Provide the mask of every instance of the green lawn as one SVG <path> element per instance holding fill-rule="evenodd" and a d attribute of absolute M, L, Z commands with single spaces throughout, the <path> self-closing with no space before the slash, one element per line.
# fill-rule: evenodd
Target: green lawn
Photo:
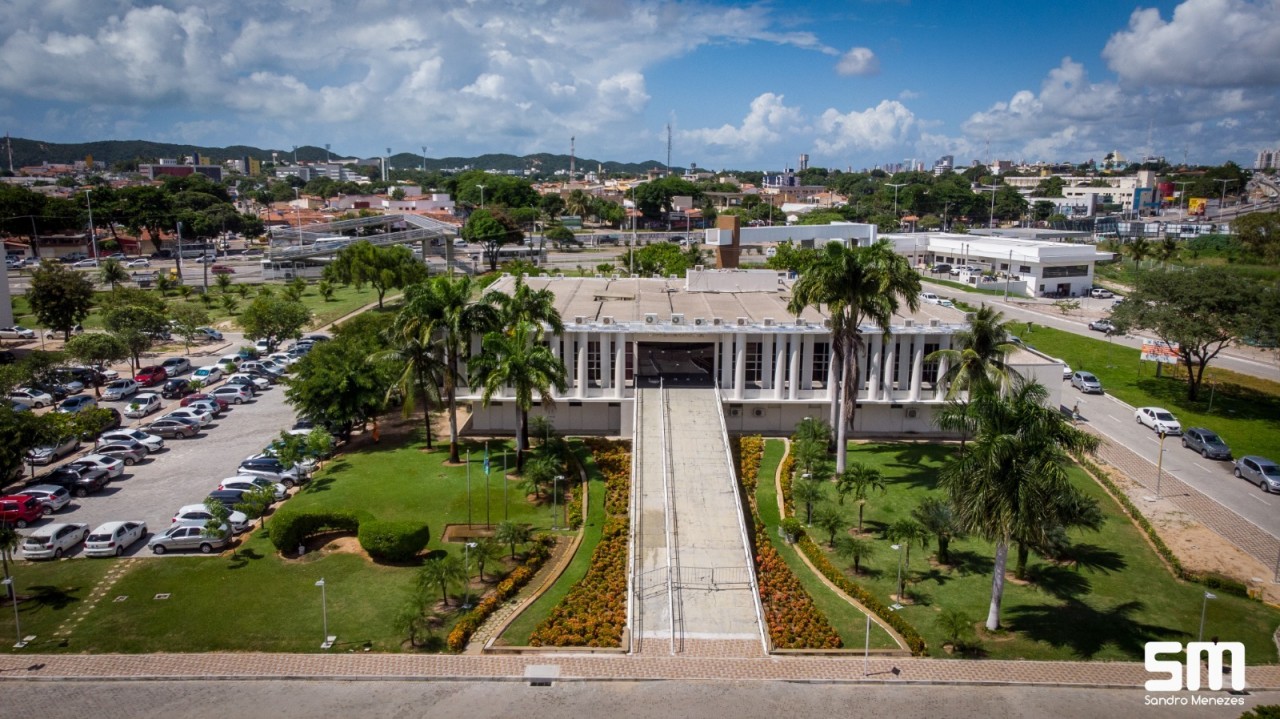
<path fill-rule="evenodd" d="M 575 442 L 575 451 L 586 470 L 588 479 L 588 505 L 583 537 L 569 565 L 553 585 L 519 615 L 508 627 L 501 636 L 502 643 L 511 645 L 526 646 L 534 630 L 586 574 L 590 566 L 591 558 L 599 542 L 606 516 L 604 508 L 606 488 L 604 479 L 598 470 L 589 450 Z"/>
<path fill-rule="evenodd" d="M 964 283 L 944 279 L 940 279 L 928 274 L 921 274 L 921 279 L 932 283 L 980 294 L 1000 296 L 1004 296 L 1004 283 L 1000 282 L 996 283 L 987 283 L 989 287 L 978 287 Z"/>
<path fill-rule="evenodd" d="M 1235 455 L 1257 454 L 1274 458 L 1280 456 L 1280 384 L 1217 369 L 1210 363 L 1200 397 L 1194 402 L 1187 399 L 1185 379 L 1171 376 L 1167 365 L 1162 377 L 1155 377 L 1155 363 L 1139 361 L 1139 350 L 1106 341 L 1037 325 L 1028 334 L 1025 324 L 1015 323 L 1011 329 L 1028 344 L 1050 355 L 1065 360 L 1073 369 L 1090 371 L 1097 376 L 1108 393 L 1133 406 L 1161 406 L 1173 412 L 1184 428 L 1203 426 L 1218 432 L 1232 448 Z M 1070 405 L 1079 397 L 1082 415 L 1088 418 L 1091 402 L 1099 402 L 1064 385 L 1063 404 Z M 1210 380 L 1215 380 L 1210 410 Z"/>
<path fill-rule="evenodd" d="M 1005 659 L 1058 660 L 1141 660 L 1147 640 L 1195 640 L 1201 608 L 1202 587 L 1174 579 L 1140 533 L 1101 488 L 1080 469 L 1072 469 L 1073 483 L 1101 502 L 1107 520 L 1099 533 L 1072 534 L 1079 566 L 1050 564 L 1033 554 L 1028 566 L 1033 583 L 1007 582 L 1001 615 L 1008 634 L 982 640 L 986 656 Z M 884 527 L 908 516 L 924 497 L 936 494 L 937 471 L 957 447 L 940 445 L 879 443 L 851 445 L 850 460 L 880 469 L 885 477 L 887 493 L 873 496 L 867 505 L 865 527 L 878 548 L 858 581 L 887 602 L 895 590 L 899 556 L 882 537 Z M 991 543 L 971 538 L 951 542 L 952 566 L 937 565 L 933 540 L 927 550 L 913 545 L 905 575 L 909 578 L 907 592 L 919 601 L 902 609 L 903 616 L 925 636 L 934 655 L 941 656 L 945 635 L 938 622 L 942 609 L 960 610 L 975 626 L 986 620 L 994 552 Z M 1208 611 L 1205 636 L 1246 643 L 1250 663 L 1276 663 L 1278 654 L 1270 636 L 1280 622 L 1280 610 L 1220 592 Z M 847 501 L 844 509 L 851 524 L 856 522 L 857 506 Z M 834 504 L 834 484 L 823 485 Z M 1011 550 L 1009 568 L 1012 573 L 1015 553 Z"/>
<path fill-rule="evenodd" d="M 853 649 L 864 647 L 866 636 L 866 614 L 829 588 L 805 563 L 794 546 L 783 541 L 779 536 L 780 517 L 775 479 L 777 468 L 785 453 L 785 443 L 776 439 L 766 440 L 764 456 L 760 467 L 756 495 L 759 515 L 767 527 L 771 541 L 789 567 L 841 637 L 844 648 Z M 874 648 L 898 648 L 898 643 L 873 620 L 870 645 Z M 843 560 L 836 560 L 836 566 L 844 566 Z"/>
<path fill-rule="evenodd" d="M 14 562 L 12 571 L 18 595 L 26 597 L 19 605 L 19 614 L 23 636 L 36 635 L 36 641 L 23 651 L 32 652 L 54 651 L 58 641 L 54 637 L 54 632 L 77 611 L 83 608 L 93 589 L 114 565 L 114 560 L 97 560 L 70 559 L 50 562 Z M 12 608 L 7 602 L 0 609 L 0 652 L 18 652 L 11 647 L 16 641 Z"/>

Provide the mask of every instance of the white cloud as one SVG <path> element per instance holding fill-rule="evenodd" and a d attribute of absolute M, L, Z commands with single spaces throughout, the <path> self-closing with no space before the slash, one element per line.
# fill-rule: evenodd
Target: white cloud
<path fill-rule="evenodd" d="M 906 142 L 916 123 L 915 115 L 903 104 L 895 100 L 882 100 L 879 104 L 862 111 L 853 111 L 842 113 L 835 109 L 826 109 L 817 123 L 818 135 L 814 145 L 820 152 L 830 154 L 843 153 L 852 150 L 866 150 L 883 151 Z"/>
<path fill-rule="evenodd" d="M 898 98 L 900 100 L 910 100 L 919 98 L 923 95 L 919 92 L 908 89 L 904 89 L 899 93 Z"/>
<path fill-rule="evenodd" d="M 1158 9 L 1139 9 L 1132 12 L 1128 29 L 1112 35 L 1101 54 L 1123 82 L 1150 85 L 1214 87 L 1235 86 L 1274 86 L 1280 83 L 1280 1 L 1248 2 L 1241 0 L 1186 0 L 1175 9 L 1171 20 L 1165 22 Z"/>
<path fill-rule="evenodd" d="M 718 128 L 707 128 L 681 131 L 681 139 L 722 149 L 730 149 L 745 157 L 755 157 L 763 146 L 776 143 L 785 135 L 794 133 L 802 129 L 804 118 L 800 111 L 785 105 L 783 96 L 772 93 L 764 93 L 753 100 L 747 115 L 738 126 L 726 124 Z"/>
<path fill-rule="evenodd" d="M 843 76 L 868 76 L 878 74 L 880 68 L 878 58 L 871 49 L 864 47 L 856 47 L 851 49 L 842 56 L 836 66 L 837 73 Z"/>

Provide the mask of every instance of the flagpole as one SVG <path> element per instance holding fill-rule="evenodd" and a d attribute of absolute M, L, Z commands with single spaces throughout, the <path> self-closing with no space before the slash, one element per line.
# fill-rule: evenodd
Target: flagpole
<path fill-rule="evenodd" d="M 485 477 L 486 518 L 486 529 L 490 528 L 490 487 L 489 483 L 490 467 L 490 463 L 488 441 L 486 441 L 485 448 L 485 461 L 484 465 Z"/>
<path fill-rule="evenodd" d="M 468 446 L 467 455 L 466 490 L 467 508 L 467 524 L 469 529 L 472 525 L 471 508 L 470 479 L 471 481 L 470 460 L 471 449 Z"/>
<path fill-rule="evenodd" d="M 507 475 L 507 459 L 506 446 L 504 441 L 503 448 L 503 478 L 504 500 L 504 521 L 509 520 L 508 486 L 509 482 Z"/>

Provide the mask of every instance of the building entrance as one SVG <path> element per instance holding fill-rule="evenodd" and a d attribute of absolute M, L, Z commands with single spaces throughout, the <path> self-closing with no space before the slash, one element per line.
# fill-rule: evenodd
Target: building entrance
<path fill-rule="evenodd" d="M 657 387 L 662 380 L 666 386 L 691 387 L 714 387 L 715 343 L 659 343 L 639 342 L 635 375 L 637 387 Z"/>

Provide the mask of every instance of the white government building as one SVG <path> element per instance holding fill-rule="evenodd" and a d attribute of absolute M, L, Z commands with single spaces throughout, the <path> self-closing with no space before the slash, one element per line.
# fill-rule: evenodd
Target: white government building
<path fill-rule="evenodd" d="M 555 397 L 554 409 L 536 405 L 532 414 L 547 414 L 562 432 L 629 436 L 633 430 L 633 401 L 637 387 L 717 387 L 721 389 L 728 430 L 734 432 L 789 434 L 805 416 L 828 418 L 832 403 L 837 400 L 828 315 L 809 307 L 795 317 L 787 309 L 793 283 L 785 274 L 769 270 L 691 270 L 686 278 L 530 277 L 523 280 L 533 288 L 551 290 L 566 330 L 545 340 L 566 366 L 569 390 Z M 924 358 L 934 350 L 951 347 L 954 335 L 966 327 L 964 312 L 927 303 L 914 313 L 895 315 L 889 335 L 870 325 L 862 327 L 867 351 L 863 352 L 854 435 L 940 435 L 933 418 L 945 402 L 945 386 L 939 380 L 947 368 Z M 482 406 L 479 388 L 460 388 L 459 399 L 472 407 L 469 431 L 507 433 L 515 431 L 516 415 L 509 390 Z M 1008 360 L 1022 375 L 1037 378 L 1050 389 L 1052 406 L 1059 404 L 1062 364 L 1021 349 Z M 504 275 L 490 289 L 511 293 L 517 278 Z M 473 339 L 472 352 L 479 352 L 479 337 Z"/>

